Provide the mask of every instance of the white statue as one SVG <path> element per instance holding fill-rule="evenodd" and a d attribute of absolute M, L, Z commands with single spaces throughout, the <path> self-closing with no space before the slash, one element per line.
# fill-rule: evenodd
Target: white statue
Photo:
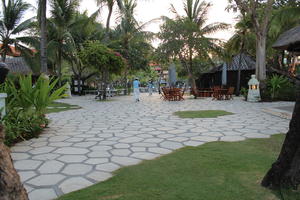
<path fill-rule="evenodd" d="M 255 75 L 251 75 L 251 78 L 248 83 L 249 87 L 248 92 L 247 101 L 252 102 L 257 102 L 261 100 L 260 93 L 259 85 L 259 81 L 257 80 Z"/>

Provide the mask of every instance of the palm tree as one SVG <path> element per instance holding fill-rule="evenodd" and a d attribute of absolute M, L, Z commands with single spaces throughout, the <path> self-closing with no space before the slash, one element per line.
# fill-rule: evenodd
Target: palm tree
<path fill-rule="evenodd" d="M 22 52 L 32 53 L 29 48 L 19 43 L 21 42 L 27 44 L 31 42 L 33 38 L 24 36 L 20 37 L 13 37 L 13 36 L 21 33 L 27 30 L 32 27 L 32 23 L 33 19 L 29 19 L 21 23 L 19 22 L 22 18 L 25 11 L 29 9 L 30 4 L 23 2 L 23 0 L 2 0 L 2 15 L 0 21 L 0 40 L 2 44 L 0 48 L 1 57 L 3 62 L 5 62 L 7 54 L 11 54 L 12 52 L 10 45 L 15 44 L 16 49 L 20 50 Z"/>
<path fill-rule="evenodd" d="M 209 37 L 208 35 L 220 30 L 224 29 L 228 27 L 228 25 L 223 23 L 219 23 L 207 24 L 207 14 L 211 4 L 204 1 L 200 2 L 200 0 L 184 0 L 184 6 L 185 16 L 180 16 L 173 5 L 171 5 L 171 10 L 177 15 L 175 20 L 164 17 L 165 22 L 161 28 L 161 32 L 158 37 L 162 40 L 162 44 L 159 49 L 164 53 L 179 59 L 183 66 L 186 70 L 190 80 L 193 88 L 196 92 L 196 84 L 195 79 L 193 75 L 193 59 L 196 57 L 206 60 L 210 60 L 210 52 L 214 51 L 215 52 L 220 53 L 220 40 L 213 38 Z"/>
<path fill-rule="evenodd" d="M 97 5 L 101 7 L 105 5 L 106 6 L 107 6 L 109 13 L 108 11 L 108 15 L 106 23 L 106 40 L 108 40 L 109 36 L 110 23 L 113 10 L 115 4 L 116 2 L 120 10 L 124 9 L 123 8 L 123 1 L 121 0 L 96 0 L 97 4 Z"/>
<path fill-rule="evenodd" d="M 75 44 L 72 36 L 70 32 L 70 28 L 74 23 L 74 18 L 78 5 L 78 0 L 52 0 L 51 5 L 52 9 L 51 10 L 52 17 L 49 19 L 48 26 L 49 40 L 48 47 L 50 55 L 55 58 L 54 61 L 56 64 L 56 69 L 58 77 L 61 79 L 62 73 L 62 68 L 63 54 L 69 53 L 75 51 Z"/>
<path fill-rule="evenodd" d="M 144 68 L 148 65 L 147 58 L 148 57 L 144 54 L 151 49 L 150 40 L 154 34 L 142 30 L 148 24 L 152 22 L 152 20 L 148 22 L 141 25 L 137 21 L 134 16 L 136 7 L 137 5 L 136 0 L 123 0 L 123 9 L 119 10 L 121 21 L 122 22 L 118 25 L 113 33 L 114 38 L 117 40 L 112 43 L 117 43 L 118 47 L 113 48 L 121 53 L 123 57 L 127 60 L 127 64 L 125 68 L 124 75 L 124 85 L 126 89 L 124 93 L 127 93 L 127 76 L 130 71 L 132 71 Z"/>
<path fill-rule="evenodd" d="M 39 0 L 38 3 L 38 18 L 40 29 L 40 56 L 41 72 L 47 74 L 48 70 L 47 63 L 47 27 L 46 23 L 47 19 L 46 16 L 47 4 L 47 0 Z"/>

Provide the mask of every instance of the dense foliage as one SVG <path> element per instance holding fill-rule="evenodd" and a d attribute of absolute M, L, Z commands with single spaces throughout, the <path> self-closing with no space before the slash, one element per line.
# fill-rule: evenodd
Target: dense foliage
<path fill-rule="evenodd" d="M 6 109 L 7 113 L 2 119 L 2 122 L 5 128 L 6 132 L 6 144 L 10 145 L 20 140 L 29 139 L 38 135 L 46 125 L 47 125 L 48 121 L 45 116 L 47 106 L 51 104 L 55 100 L 63 97 L 66 86 L 55 88 L 59 79 L 52 80 L 42 76 L 39 77 L 34 85 L 32 81 L 32 75 L 29 76 L 21 76 L 17 78 L 19 79 L 16 83 L 12 80 L 7 80 L 1 87 L 2 92 L 8 93 L 7 101 L 7 105 Z"/>

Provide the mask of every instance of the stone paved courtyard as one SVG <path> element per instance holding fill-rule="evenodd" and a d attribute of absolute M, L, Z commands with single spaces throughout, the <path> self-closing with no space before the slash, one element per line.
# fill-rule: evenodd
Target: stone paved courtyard
<path fill-rule="evenodd" d="M 63 102 L 80 105 L 82 109 L 50 114 L 51 122 L 48 129 L 43 132 L 39 138 L 17 144 L 11 149 L 14 163 L 28 192 L 31 200 L 48 200 L 69 192 L 80 189 L 110 178 L 113 172 L 123 166 L 134 165 L 139 163 L 143 160 L 153 159 L 185 146 L 197 146 L 207 142 L 216 141 L 239 141 L 248 138 L 268 138 L 271 134 L 282 133 L 287 131 L 289 121 L 269 114 L 262 111 L 263 108 L 287 106 L 292 106 L 294 103 L 286 102 L 264 103 L 250 103 L 237 99 L 230 101 L 211 101 L 211 99 L 189 99 L 179 102 L 164 102 L 156 95 L 149 97 L 143 94 L 141 103 L 134 103 L 131 97 L 114 97 L 113 101 L 103 102 L 95 101 L 92 96 L 77 97 L 61 100 Z M 193 110 L 208 110 L 211 109 L 221 109 L 235 114 L 211 119 L 181 119 L 173 115 L 174 111 Z"/>

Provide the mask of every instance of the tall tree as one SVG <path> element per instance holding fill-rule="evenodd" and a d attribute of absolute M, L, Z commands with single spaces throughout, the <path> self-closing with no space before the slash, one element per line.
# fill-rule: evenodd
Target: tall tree
<path fill-rule="evenodd" d="M 116 28 L 113 32 L 112 37 L 113 42 L 109 46 L 121 53 L 123 57 L 127 60 L 127 64 L 124 71 L 124 85 L 127 90 L 127 88 L 127 77 L 129 73 L 140 69 L 144 69 L 148 66 L 148 62 L 149 52 L 151 52 L 152 47 L 150 41 L 153 35 L 152 33 L 142 30 L 146 25 L 152 22 L 152 20 L 141 25 L 134 17 L 135 11 L 137 4 L 135 0 L 123 0 L 123 9 L 120 9 L 120 14 L 121 22 Z M 126 89 L 124 93 L 128 93 Z"/>
<path fill-rule="evenodd" d="M 78 0 L 52 0 L 51 5 L 51 13 L 52 15 L 49 21 L 48 25 L 49 41 L 48 46 L 51 51 L 51 53 L 49 49 L 49 54 L 54 54 L 57 74 L 61 83 L 62 69 L 63 55 L 71 52 L 75 51 L 75 44 L 72 36 L 70 32 L 70 28 L 74 23 L 74 19 L 79 4 Z"/>
<path fill-rule="evenodd" d="M 39 3 L 38 8 L 38 18 L 40 29 L 40 56 L 41 72 L 45 74 L 49 73 L 48 72 L 47 60 L 47 26 L 46 24 L 47 20 L 46 16 L 47 4 L 47 0 L 39 0 L 38 3 Z"/>
<path fill-rule="evenodd" d="M 26 44 L 31 42 L 33 37 L 22 36 L 18 37 L 14 37 L 14 36 L 23 32 L 27 30 L 32 27 L 32 23 L 33 19 L 29 19 L 21 23 L 20 22 L 24 14 L 24 12 L 28 10 L 31 4 L 26 3 L 22 0 L 2 0 L 2 15 L 0 19 L 0 40 L 2 44 L 0 48 L 1 57 L 3 62 L 5 62 L 7 54 L 12 54 L 11 44 L 14 44 L 17 49 L 24 52 L 27 51 L 27 53 L 32 53 L 31 50 L 19 42 Z"/>
<path fill-rule="evenodd" d="M 180 16 L 172 4 L 172 10 L 176 15 L 176 20 L 170 19 L 165 17 L 165 23 L 161 27 L 161 31 L 159 37 L 162 41 L 160 48 L 159 46 L 160 51 L 166 54 L 170 57 L 177 58 L 181 61 L 182 65 L 186 70 L 190 80 L 192 84 L 192 88 L 196 91 L 196 84 L 192 69 L 193 69 L 193 59 L 196 57 L 201 58 L 205 60 L 210 60 L 210 52 L 214 51 L 220 53 L 220 47 L 219 49 L 220 40 L 213 38 L 209 37 L 208 35 L 220 30 L 224 29 L 228 27 L 228 25 L 223 23 L 219 23 L 207 24 L 207 14 L 211 4 L 204 1 L 200 2 L 200 0 L 184 0 L 184 6 L 185 16 Z"/>
<path fill-rule="evenodd" d="M 97 4 L 102 7 L 103 5 L 107 6 L 108 10 L 108 14 L 106 22 L 106 35 L 105 40 L 108 40 L 109 38 L 110 23 L 112 14 L 113 13 L 113 9 L 116 2 L 118 6 L 122 11 L 123 7 L 123 1 L 121 0 L 96 0 Z"/>
<path fill-rule="evenodd" d="M 272 11 L 274 4 L 275 0 L 259 1 L 261 0 L 229 0 L 229 2 L 235 2 L 235 4 L 242 13 L 248 13 L 251 17 L 251 18 L 254 28 L 256 36 L 256 75 L 258 79 L 258 80 L 263 81 L 266 79 L 266 44 L 267 36 L 271 19 Z"/>

